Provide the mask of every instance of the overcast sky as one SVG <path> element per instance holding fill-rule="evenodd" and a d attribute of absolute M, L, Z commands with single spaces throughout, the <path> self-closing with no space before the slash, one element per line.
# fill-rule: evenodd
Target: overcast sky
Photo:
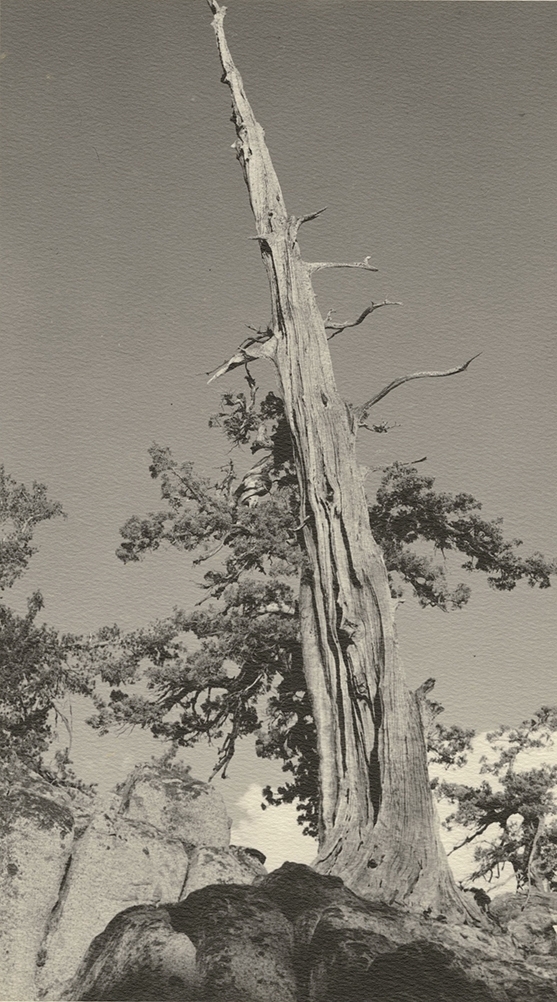
<path fill-rule="evenodd" d="M 148 475 L 147 447 L 155 440 L 213 476 L 226 458 L 225 446 L 206 425 L 223 391 L 243 388 L 238 372 L 207 388 L 204 373 L 226 359 L 249 331 L 268 320 L 268 295 L 243 180 L 232 150 L 229 93 L 222 85 L 210 14 L 204 0 L 3 0 L 2 364 L 0 372 L 0 460 L 17 480 L 44 480 L 69 517 L 39 530 L 40 555 L 10 600 L 20 606 L 34 586 L 43 589 L 46 619 L 63 630 L 90 631 L 109 621 L 133 628 L 196 600 L 196 575 L 183 555 L 161 553 L 140 566 L 124 567 L 113 556 L 124 520 L 158 506 L 157 488 Z M 379 311 L 363 325 L 336 338 L 331 347 L 341 393 L 359 403 L 395 377 L 415 370 L 451 367 L 482 351 L 467 373 L 447 380 L 418 381 L 400 388 L 376 408 L 376 418 L 398 424 L 388 435 L 361 437 L 361 460 L 372 468 L 428 455 L 424 467 L 444 490 L 471 492 L 484 502 L 485 516 L 503 516 L 508 535 L 523 538 L 525 551 L 557 552 L 556 348 L 557 138 L 557 7 L 551 3 L 372 2 L 365 0 L 230 0 L 226 22 L 229 43 L 268 142 L 290 211 L 302 214 L 327 205 L 327 213 L 303 229 L 301 244 L 308 259 L 356 259 L 369 253 L 380 274 L 329 272 L 315 279 L 320 305 L 344 320 L 359 313 L 372 297 L 402 300 L 403 308 Z M 469 607 L 451 615 L 416 610 L 409 599 L 398 618 L 402 652 L 411 685 L 434 675 L 447 718 L 479 729 L 520 720 L 556 698 L 557 590 L 492 593 L 479 580 Z M 271 367 L 262 363 L 253 369 L 264 389 L 274 386 Z M 246 758 L 233 780 L 237 791 L 254 777 Z"/>

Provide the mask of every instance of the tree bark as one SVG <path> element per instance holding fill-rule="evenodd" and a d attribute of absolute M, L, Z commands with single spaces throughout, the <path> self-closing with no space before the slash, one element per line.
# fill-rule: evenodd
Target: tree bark
<path fill-rule="evenodd" d="M 298 228 L 312 216 L 300 219 L 288 215 L 261 127 L 255 118 L 227 45 L 223 25 L 225 8 L 210 0 L 223 74 L 232 94 L 233 118 L 237 133 L 236 150 L 248 189 L 259 244 L 270 287 L 272 336 L 261 346 L 260 354 L 274 359 L 293 443 L 301 498 L 301 530 L 308 565 L 301 584 L 300 605 L 304 668 L 317 728 L 320 769 L 319 855 L 314 866 L 322 873 L 337 875 L 362 896 L 445 914 L 462 914 L 467 909 L 454 883 L 438 835 L 438 823 L 429 786 L 425 743 L 417 699 L 405 684 L 396 643 L 393 604 L 382 553 L 371 532 L 366 495 L 356 455 L 357 421 L 340 397 L 335 383 L 325 329 L 311 282 L 311 273 L 330 264 L 303 262 L 297 240 Z M 334 266 L 372 268 L 367 260 Z"/>

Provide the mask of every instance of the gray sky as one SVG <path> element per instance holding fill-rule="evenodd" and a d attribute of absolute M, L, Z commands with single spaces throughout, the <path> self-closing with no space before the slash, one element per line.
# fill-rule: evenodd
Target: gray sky
<path fill-rule="evenodd" d="M 244 388 L 237 372 L 208 388 L 203 373 L 227 358 L 253 325 L 268 319 L 268 296 L 241 171 L 234 158 L 228 89 L 222 86 L 209 10 L 203 0 L 3 0 L 3 315 L 0 408 L 1 460 L 16 479 L 45 481 L 70 517 L 39 531 L 40 555 L 10 600 L 20 604 L 34 586 L 43 589 L 48 621 L 65 630 L 91 630 L 108 621 L 132 628 L 196 599 L 195 574 L 184 556 L 162 553 L 138 567 L 124 567 L 114 557 L 119 528 L 128 516 L 158 507 L 157 489 L 148 476 L 147 449 L 154 439 L 213 475 L 227 456 L 222 442 L 206 425 L 224 390 Z M 557 7 L 551 3 L 374 2 L 359 0 L 230 0 L 226 24 L 231 48 L 267 138 L 290 210 L 300 214 L 328 205 L 328 212 L 303 230 L 301 244 L 308 259 L 355 259 L 369 253 L 380 274 L 335 272 L 316 277 L 320 305 L 343 319 L 357 315 L 372 297 L 401 299 L 404 307 L 380 311 L 364 325 L 337 337 L 331 347 L 340 388 L 347 399 L 360 403 L 395 377 L 413 370 L 452 367 L 481 350 L 482 356 L 461 376 L 404 385 L 376 409 L 376 418 L 400 424 L 387 436 L 361 438 L 361 461 L 372 467 L 425 456 L 440 488 L 476 494 L 487 516 L 503 515 L 508 534 L 524 539 L 524 549 L 556 553 L 556 375 Z M 478 580 L 470 607 L 450 616 L 403 607 L 398 624 L 409 681 L 416 685 L 433 674 L 447 719 L 482 728 L 519 720 L 556 697 L 557 591 L 531 592 L 525 585 L 510 595 L 491 592 Z M 262 363 L 254 371 L 265 389 L 273 386 L 273 372 Z"/>

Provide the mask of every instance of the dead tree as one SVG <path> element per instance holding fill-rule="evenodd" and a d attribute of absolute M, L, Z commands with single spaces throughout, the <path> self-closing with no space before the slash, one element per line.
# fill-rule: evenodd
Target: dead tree
<path fill-rule="evenodd" d="M 362 476 L 356 454 L 356 435 L 373 405 L 393 389 L 412 378 L 449 375 L 465 370 L 470 362 L 445 372 L 419 372 L 397 379 L 356 409 L 347 407 L 336 387 L 327 340 L 331 325 L 320 314 L 312 285 L 312 274 L 326 268 L 356 268 L 375 271 L 368 257 L 354 262 L 305 262 L 296 239 L 301 225 L 319 215 L 317 211 L 300 218 L 289 216 L 260 124 L 256 120 L 226 41 L 223 24 L 225 8 L 210 0 L 224 80 L 231 90 L 237 156 L 244 174 L 256 226 L 256 236 L 270 285 L 271 321 L 265 334 L 250 340 L 213 377 L 257 356 L 274 361 L 293 444 L 301 501 L 300 532 L 309 567 L 300 584 L 300 611 L 304 669 L 317 729 L 320 770 L 319 854 L 314 867 L 321 873 L 339 875 L 350 888 L 367 897 L 446 914 L 464 913 L 465 907 L 451 875 L 438 835 L 438 823 L 429 786 L 426 753 L 418 696 L 406 686 L 399 658 L 394 625 L 394 607 L 383 557 L 371 531 Z M 355 320 L 332 328 L 336 331 L 361 322 L 382 303 L 372 303 Z"/>

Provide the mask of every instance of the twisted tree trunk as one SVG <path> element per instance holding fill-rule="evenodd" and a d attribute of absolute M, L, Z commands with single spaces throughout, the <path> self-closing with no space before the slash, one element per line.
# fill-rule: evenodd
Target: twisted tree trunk
<path fill-rule="evenodd" d="M 309 566 L 301 585 L 300 604 L 304 668 L 317 728 L 320 769 L 320 844 L 316 868 L 323 873 L 338 875 L 360 895 L 448 914 L 465 910 L 439 841 L 437 820 L 429 787 L 425 745 L 417 698 L 405 685 L 395 639 L 393 606 L 384 560 L 370 529 L 367 500 L 356 454 L 356 436 L 359 420 L 371 404 L 351 413 L 340 397 L 335 383 L 323 317 L 318 309 L 311 280 L 312 273 L 325 267 L 357 267 L 375 271 L 368 262 L 303 262 L 297 240 L 299 226 L 317 214 L 301 218 L 289 217 L 260 124 L 256 121 L 228 47 L 223 26 L 225 8 L 210 0 L 225 83 L 231 88 L 237 155 L 243 171 L 256 224 L 256 235 L 270 285 L 272 320 L 265 337 L 240 351 L 229 365 L 263 354 L 275 362 L 293 443 L 301 498 L 301 531 Z"/>

